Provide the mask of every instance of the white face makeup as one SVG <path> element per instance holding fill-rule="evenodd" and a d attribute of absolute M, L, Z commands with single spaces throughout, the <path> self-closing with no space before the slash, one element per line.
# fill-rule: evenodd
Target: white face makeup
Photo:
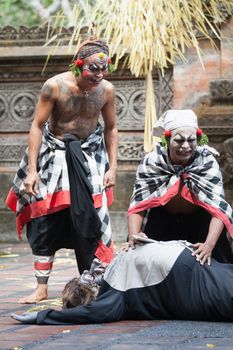
<path fill-rule="evenodd" d="M 170 140 L 169 147 L 169 155 L 172 162 L 174 164 L 185 166 L 187 165 L 192 156 L 196 149 L 197 145 L 197 140 L 196 129 L 188 127 L 183 127 L 185 128 L 178 128 L 173 130 L 172 133 Z"/>
<path fill-rule="evenodd" d="M 91 56 L 90 56 L 84 60 L 84 64 L 82 73 L 82 77 L 89 83 L 92 85 L 98 85 L 103 78 L 107 75 L 108 71 L 108 57 L 109 56 L 105 55 L 102 57 L 100 57 L 100 54 L 95 54 Z"/>

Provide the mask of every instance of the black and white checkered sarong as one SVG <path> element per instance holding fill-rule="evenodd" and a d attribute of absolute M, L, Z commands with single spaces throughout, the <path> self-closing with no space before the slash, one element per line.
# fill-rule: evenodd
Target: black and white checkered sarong
<path fill-rule="evenodd" d="M 138 167 L 134 189 L 128 213 L 131 214 L 149 209 L 156 206 L 165 205 L 173 197 L 178 193 L 180 185 L 181 178 L 184 185 L 181 193 L 182 197 L 194 204 L 203 207 L 212 215 L 217 217 L 223 221 L 231 237 L 233 237 L 233 214 L 231 206 L 227 203 L 224 197 L 224 192 L 222 178 L 218 163 L 209 148 L 205 147 L 198 147 L 193 158 L 191 163 L 185 167 L 172 164 L 168 156 L 167 149 L 157 145 L 154 151 L 146 155 Z"/>
<path fill-rule="evenodd" d="M 30 196 L 25 192 L 24 185 L 24 181 L 27 175 L 28 167 L 28 149 L 24 154 L 13 182 L 13 185 L 6 201 L 6 203 L 12 210 L 16 212 L 16 217 L 19 236 L 21 237 L 23 226 L 32 219 L 39 216 L 46 215 L 53 212 L 58 211 L 70 206 L 70 190 L 66 159 L 65 156 L 65 143 L 55 137 L 49 130 L 48 124 L 46 124 L 43 131 L 42 142 L 38 158 L 37 167 L 39 178 L 39 186 L 37 196 Z M 101 240 L 105 245 L 109 244 L 111 237 L 111 231 L 110 220 L 108 210 L 108 197 L 107 192 L 103 187 L 103 181 L 104 175 L 108 168 L 108 158 L 103 138 L 103 128 L 99 123 L 96 130 L 85 140 L 81 144 L 82 151 L 86 160 L 86 165 L 89 171 L 88 179 L 93 187 L 93 198 L 96 209 L 102 223 L 101 230 L 102 235 Z"/>

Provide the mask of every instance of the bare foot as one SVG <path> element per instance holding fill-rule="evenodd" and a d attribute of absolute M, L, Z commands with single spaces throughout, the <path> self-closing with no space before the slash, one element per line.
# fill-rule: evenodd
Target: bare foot
<path fill-rule="evenodd" d="M 18 303 L 25 304 L 29 304 L 38 303 L 39 301 L 46 300 L 48 297 L 48 289 L 47 284 L 39 284 L 34 292 L 30 295 L 26 297 L 21 298 L 18 302 Z"/>

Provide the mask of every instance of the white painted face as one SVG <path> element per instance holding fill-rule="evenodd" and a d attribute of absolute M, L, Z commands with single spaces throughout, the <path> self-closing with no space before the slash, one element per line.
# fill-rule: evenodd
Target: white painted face
<path fill-rule="evenodd" d="M 187 127 L 181 127 L 183 128 L 178 128 L 173 130 L 172 133 L 170 140 L 169 147 L 169 155 L 172 162 L 174 164 L 185 166 L 188 164 L 192 156 L 196 149 L 197 145 L 197 139 L 196 130 L 195 128 Z"/>
<path fill-rule="evenodd" d="M 92 86 L 96 86 L 100 83 L 102 79 L 104 79 L 108 72 L 108 56 L 102 53 L 98 54 L 94 54 L 84 59 L 84 64 L 82 74 L 82 78 Z"/>

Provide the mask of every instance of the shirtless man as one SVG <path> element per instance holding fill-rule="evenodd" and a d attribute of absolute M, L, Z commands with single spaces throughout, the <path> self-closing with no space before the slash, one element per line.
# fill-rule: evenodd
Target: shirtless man
<path fill-rule="evenodd" d="M 110 65 L 109 50 L 106 44 L 99 40 L 90 40 L 82 43 L 73 62 L 70 66 L 71 70 L 48 79 L 43 85 L 29 134 L 28 153 L 24 156 L 10 192 L 7 199 L 7 205 L 17 213 L 17 223 L 20 234 L 23 225 L 27 224 L 27 237 L 34 256 L 35 275 L 37 279 L 37 288 L 30 296 L 20 299 L 19 303 L 34 303 L 47 298 L 48 294 L 48 289 L 47 285 L 52 266 L 55 253 L 59 248 L 74 248 L 80 273 L 89 268 L 94 256 L 107 263 L 113 258 L 113 249 L 111 241 L 111 230 L 107 207 L 111 200 L 111 188 L 115 183 L 117 160 L 118 133 L 116 125 L 114 86 L 104 78 L 108 73 Z M 90 232 L 90 224 L 95 229 L 95 223 L 90 215 L 86 220 L 85 215 L 88 210 L 81 208 L 78 219 L 78 225 L 84 229 L 77 229 L 71 219 L 77 215 L 75 207 L 70 213 L 74 196 L 71 190 L 71 180 L 70 173 L 73 167 L 68 165 L 67 154 L 69 148 L 63 139 L 65 134 L 74 137 L 75 145 L 81 148 L 82 160 L 85 176 L 80 180 L 85 182 L 87 177 L 89 181 L 87 188 L 91 188 L 91 205 L 89 193 L 80 192 L 77 199 L 82 207 L 86 199 L 91 212 L 94 203 L 94 213 L 97 217 L 100 226 L 94 240 Z M 104 132 L 98 121 L 101 112 L 104 123 Z M 86 222 L 87 227 L 82 226 L 82 221 Z"/>
<path fill-rule="evenodd" d="M 158 240 L 186 240 L 192 243 L 195 250 L 194 254 L 197 260 L 202 264 L 206 262 L 210 265 L 212 256 L 220 262 L 232 262 L 232 254 L 229 242 L 226 236 L 226 230 L 233 237 L 233 222 L 231 206 L 225 201 L 220 170 L 212 152 L 216 151 L 206 146 L 202 146 L 206 137 L 198 127 L 196 114 L 190 110 L 168 110 L 161 118 L 156 129 L 156 136 L 161 136 L 161 131 L 165 131 L 162 138 L 165 147 L 157 145 L 154 151 L 147 155 L 139 166 L 133 195 L 129 211 L 128 225 L 129 229 L 129 241 L 126 246 L 136 247 L 133 235 L 140 234 Z"/>

